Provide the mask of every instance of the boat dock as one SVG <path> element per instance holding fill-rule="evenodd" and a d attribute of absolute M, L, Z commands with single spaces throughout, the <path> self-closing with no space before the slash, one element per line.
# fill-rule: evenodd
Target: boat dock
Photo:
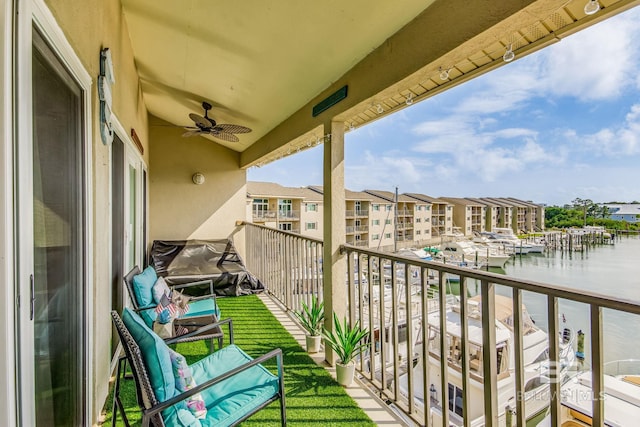
<path fill-rule="evenodd" d="M 558 250 L 571 252 L 578 251 L 586 251 L 596 246 L 615 244 L 617 238 L 617 234 L 613 232 L 609 232 L 603 229 L 598 228 L 593 230 L 585 229 L 581 229 L 545 232 L 544 235 L 544 242 L 548 250 Z"/>

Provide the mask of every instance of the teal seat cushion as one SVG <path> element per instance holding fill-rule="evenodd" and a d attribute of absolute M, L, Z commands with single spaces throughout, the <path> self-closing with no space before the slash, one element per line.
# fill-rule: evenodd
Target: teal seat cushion
<path fill-rule="evenodd" d="M 202 299 L 204 300 L 190 301 L 189 304 L 189 310 L 184 314 L 178 317 L 185 318 L 215 314 L 219 319 L 220 315 L 220 311 L 217 305 L 213 299 Z M 149 309 L 140 311 L 140 315 L 149 328 L 153 328 L 153 322 L 156 321 L 158 315 L 154 307 Z"/>
<path fill-rule="evenodd" d="M 152 388 L 158 401 L 162 402 L 173 397 L 176 393 L 172 364 L 169 353 L 169 348 L 163 340 L 149 328 L 141 318 L 132 309 L 124 308 L 122 319 L 129 332 L 138 345 L 140 349 L 147 371 Z"/>
<path fill-rule="evenodd" d="M 157 279 L 156 273 L 153 267 L 149 266 L 141 273 L 134 276 L 132 280 L 134 293 L 138 307 L 143 308 L 152 305 L 156 305 L 153 301 L 153 287 Z"/>
<path fill-rule="evenodd" d="M 249 414 L 276 395 L 279 391 L 278 378 L 264 367 L 257 365 L 239 373 L 201 392 L 206 404 L 207 410 L 206 418 L 199 420 L 203 427 L 224 426 L 229 426 Z M 191 365 L 191 372 L 197 384 L 202 384 L 206 381 L 252 360 L 253 359 L 235 345 L 230 345 Z"/>
<path fill-rule="evenodd" d="M 151 309 L 142 310 L 139 312 L 140 316 L 144 321 L 145 323 L 149 328 L 153 328 L 153 323 L 157 318 L 158 314 L 156 313 L 155 308 L 149 308 Z"/>
<path fill-rule="evenodd" d="M 215 314 L 219 319 L 220 315 L 220 310 L 215 302 L 211 297 L 206 299 L 199 300 L 193 301 L 193 300 L 188 303 L 189 309 L 184 315 L 180 316 L 182 318 L 187 318 L 197 316 L 208 315 Z"/>

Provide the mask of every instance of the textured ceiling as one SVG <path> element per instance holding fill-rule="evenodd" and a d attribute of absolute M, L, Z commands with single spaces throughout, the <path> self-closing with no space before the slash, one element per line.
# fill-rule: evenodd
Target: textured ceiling
<path fill-rule="evenodd" d="M 240 143 L 224 143 L 235 150 L 241 151 L 257 140 L 332 83 L 429 5 L 432 1 L 418 0 L 404 0 L 399 8 L 396 2 L 361 0 L 302 1 L 298 0 L 267 1 L 263 0 L 221 1 L 199 0 L 122 0 L 145 100 L 150 113 L 173 124 L 189 124 L 188 114 L 192 112 L 203 114 L 200 105 L 204 99 L 214 105 L 211 114 L 219 123 L 235 123 L 254 129 L 250 134 L 240 135 Z"/>
<path fill-rule="evenodd" d="M 201 103 L 207 101 L 214 105 L 210 115 L 219 123 L 232 123 L 252 128 L 253 132 L 239 135 L 239 142 L 214 141 L 242 153 L 241 166 L 264 163 L 306 148 L 326 132 L 321 128 L 332 120 L 342 121 L 347 129 L 360 126 L 504 64 L 502 56 L 509 45 L 519 58 L 607 17 L 639 4 L 640 0 L 601 0 L 602 9 L 595 15 L 587 16 L 582 9 L 588 0 L 511 0 L 507 2 L 483 0 L 405 0 L 398 2 L 383 0 L 268 1 L 262 0 L 122 0 L 145 102 L 150 113 L 174 125 L 190 125 L 189 113 L 202 114 Z M 318 118 L 312 118 L 310 107 L 343 85 L 349 85 L 349 97 Z M 440 78 L 441 69 L 449 70 L 448 78 Z"/>

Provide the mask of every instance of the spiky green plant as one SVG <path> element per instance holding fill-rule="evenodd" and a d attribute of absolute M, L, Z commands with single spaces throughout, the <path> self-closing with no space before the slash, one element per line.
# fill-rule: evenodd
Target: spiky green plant
<path fill-rule="evenodd" d="M 317 336 L 321 334 L 323 326 L 324 316 L 324 303 L 319 301 L 315 294 L 312 298 L 312 302 L 310 307 L 304 302 L 302 302 L 302 311 L 295 311 L 294 314 L 303 326 L 311 336 Z"/>
<path fill-rule="evenodd" d="M 337 355 L 341 364 L 348 364 L 368 347 L 366 343 L 361 343 L 362 339 L 369 334 L 367 330 L 360 327 L 359 321 L 356 321 L 352 328 L 348 323 L 346 317 L 340 322 L 335 312 L 333 314 L 335 327 L 335 331 L 333 332 L 323 328 L 323 335 L 325 340 Z"/>

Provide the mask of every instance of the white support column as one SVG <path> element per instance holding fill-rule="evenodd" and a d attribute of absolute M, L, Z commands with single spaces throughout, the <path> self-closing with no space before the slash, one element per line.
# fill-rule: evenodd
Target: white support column
<path fill-rule="evenodd" d="M 340 254 L 339 247 L 346 242 L 345 217 L 344 157 L 344 122 L 331 122 L 330 132 L 326 130 L 329 126 L 325 126 L 325 134 L 330 134 L 330 137 L 325 137 L 323 147 L 324 151 L 323 174 L 324 222 L 323 239 L 324 243 L 323 260 L 323 288 L 325 316 L 325 327 L 329 330 L 334 331 L 333 312 L 341 319 L 347 314 L 346 265 L 344 255 Z M 329 364 L 334 365 L 336 361 L 335 354 L 325 345 L 325 359 Z"/>

